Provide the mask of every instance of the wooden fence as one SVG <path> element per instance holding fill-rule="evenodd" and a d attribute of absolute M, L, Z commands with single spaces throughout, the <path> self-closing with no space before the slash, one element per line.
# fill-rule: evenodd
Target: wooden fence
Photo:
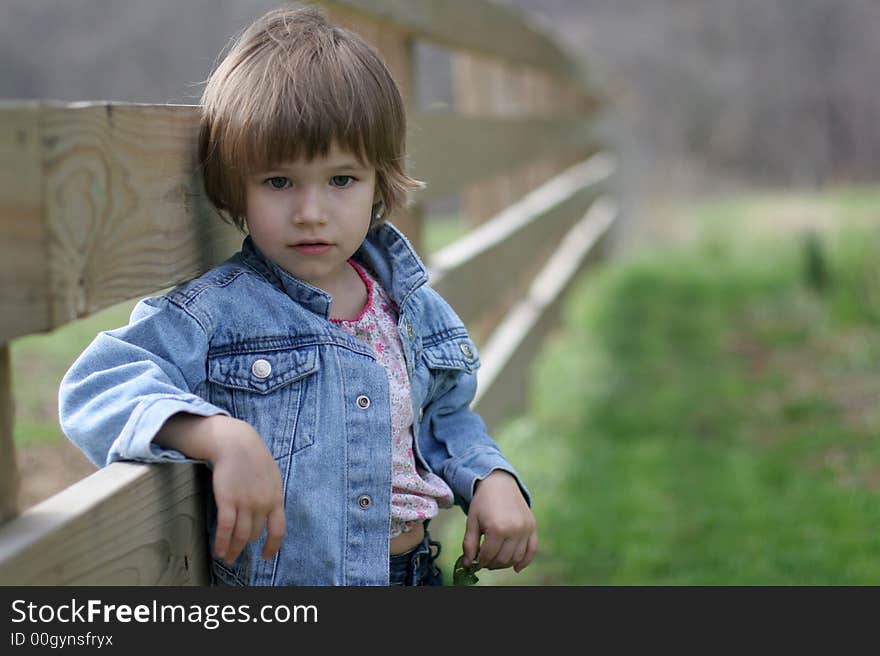
<path fill-rule="evenodd" d="M 241 237 L 217 218 L 204 197 L 195 161 L 197 107 L 114 103 L 13 102 L 0 104 L 0 360 L 0 523 L 0 584 L 197 585 L 207 582 L 208 555 L 203 511 L 206 470 L 202 466 L 113 463 L 25 512 L 18 513 L 9 342 L 20 336 L 50 330 L 124 300 L 154 293 L 198 274 L 234 252 Z M 505 418 L 523 411 L 529 367 L 570 282 L 586 263 L 602 257 L 601 241 L 618 214 L 606 191 L 615 160 L 599 150 L 592 131 L 599 100 L 578 65 L 550 38 L 518 14 L 482 0 L 422 0 L 416 4 L 383 0 L 326 0 L 321 3 L 334 20 L 358 32 L 379 49 L 403 89 L 409 109 L 408 148 L 414 175 L 430 183 L 412 210 L 392 218 L 420 249 L 424 202 L 458 192 L 473 230 L 428 259 L 432 283 L 458 310 L 481 348 L 482 367 L 475 406 L 492 428 Z M 415 101 L 417 46 L 426 42 L 448 53 L 454 75 L 454 102 L 441 110 L 421 108 Z"/>

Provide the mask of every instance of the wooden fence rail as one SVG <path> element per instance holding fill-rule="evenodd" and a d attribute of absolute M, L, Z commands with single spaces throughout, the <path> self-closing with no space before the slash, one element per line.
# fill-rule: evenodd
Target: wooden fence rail
<path fill-rule="evenodd" d="M 203 466 L 114 463 L 21 514 L 17 512 L 9 342 L 19 336 L 47 331 L 116 303 L 156 292 L 203 272 L 235 251 L 241 236 L 219 219 L 204 197 L 194 156 L 198 107 L 115 103 L 20 102 L 0 103 L 0 232 L 6 237 L 0 245 L 0 524 L 0 584 L 203 584 L 207 581 L 208 559 L 203 511 L 207 476 Z M 614 159 L 600 152 L 591 128 L 599 96 L 586 82 L 582 70 L 555 42 L 515 13 L 481 0 L 429 0 L 413 3 L 390 0 L 324 0 L 333 19 L 360 32 L 380 50 L 402 87 L 409 107 L 408 150 L 414 175 L 429 182 L 413 210 L 392 218 L 420 249 L 422 202 L 454 192 L 462 194 L 464 214 L 481 226 L 428 259 L 432 282 L 462 315 L 480 346 L 483 364 L 475 407 L 492 427 L 522 409 L 529 366 L 570 282 L 585 263 L 601 258 L 600 242 L 615 221 L 616 208 L 604 195 L 614 170 Z M 417 107 L 413 90 L 418 78 L 413 51 L 418 39 L 447 47 L 457 71 L 455 106 L 442 112 Z"/>

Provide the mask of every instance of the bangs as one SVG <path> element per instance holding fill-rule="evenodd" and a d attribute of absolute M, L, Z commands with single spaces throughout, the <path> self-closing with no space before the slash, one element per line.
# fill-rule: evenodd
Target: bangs
<path fill-rule="evenodd" d="M 298 160 L 310 161 L 317 157 L 326 156 L 334 143 L 352 154 L 363 164 L 379 165 L 395 158 L 398 146 L 389 136 L 399 131 L 400 119 L 387 109 L 396 105 L 392 89 L 375 75 L 353 73 L 360 68 L 343 53 L 293 53 L 277 51 L 266 57 L 256 84 L 251 79 L 249 92 L 241 95 L 243 102 L 229 116 L 225 132 L 219 141 L 222 149 L 221 158 L 230 163 L 243 175 L 272 168 L 283 163 Z"/>

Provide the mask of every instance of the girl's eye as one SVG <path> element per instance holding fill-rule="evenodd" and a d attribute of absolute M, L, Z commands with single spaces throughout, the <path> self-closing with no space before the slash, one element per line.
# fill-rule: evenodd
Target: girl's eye
<path fill-rule="evenodd" d="M 343 188 L 350 186 L 355 180 L 352 176 L 346 175 L 336 175 L 331 178 L 331 184 L 336 187 Z"/>
<path fill-rule="evenodd" d="M 274 189 L 286 189 L 289 185 L 289 179 L 285 177 L 279 176 L 273 176 L 275 177 L 268 178 L 266 182 Z"/>

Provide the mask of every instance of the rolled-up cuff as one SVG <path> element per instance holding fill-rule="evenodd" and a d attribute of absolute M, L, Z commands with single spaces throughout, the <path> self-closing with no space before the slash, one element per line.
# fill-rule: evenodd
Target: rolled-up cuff
<path fill-rule="evenodd" d="M 495 470 L 501 470 L 513 475 L 527 503 L 531 507 L 532 501 L 530 493 L 513 466 L 497 450 L 483 447 L 472 450 L 455 460 L 455 465 L 447 468 L 444 472 L 444 476 L 456 496 L 456 500 L 467 514 L 473 496 L 476 483 L 484 479 Z"/>
<path fill-rule="evenodd" d="M 177 450 L 164 448 L 152 442 L 156 435 L 167 420 L 172 416 L 181 412 L 205 417 L 220 414 L 228 416 L 228 412 L 207 402 L 195 395 L 184 394 L 171 396 L 153 397 L 139 403 L 130 417 L 118 438 L 113 442 L 108 453 L 106 464 L 122 460 L 146 462 L 205 462 L 190 458 Z"/>

